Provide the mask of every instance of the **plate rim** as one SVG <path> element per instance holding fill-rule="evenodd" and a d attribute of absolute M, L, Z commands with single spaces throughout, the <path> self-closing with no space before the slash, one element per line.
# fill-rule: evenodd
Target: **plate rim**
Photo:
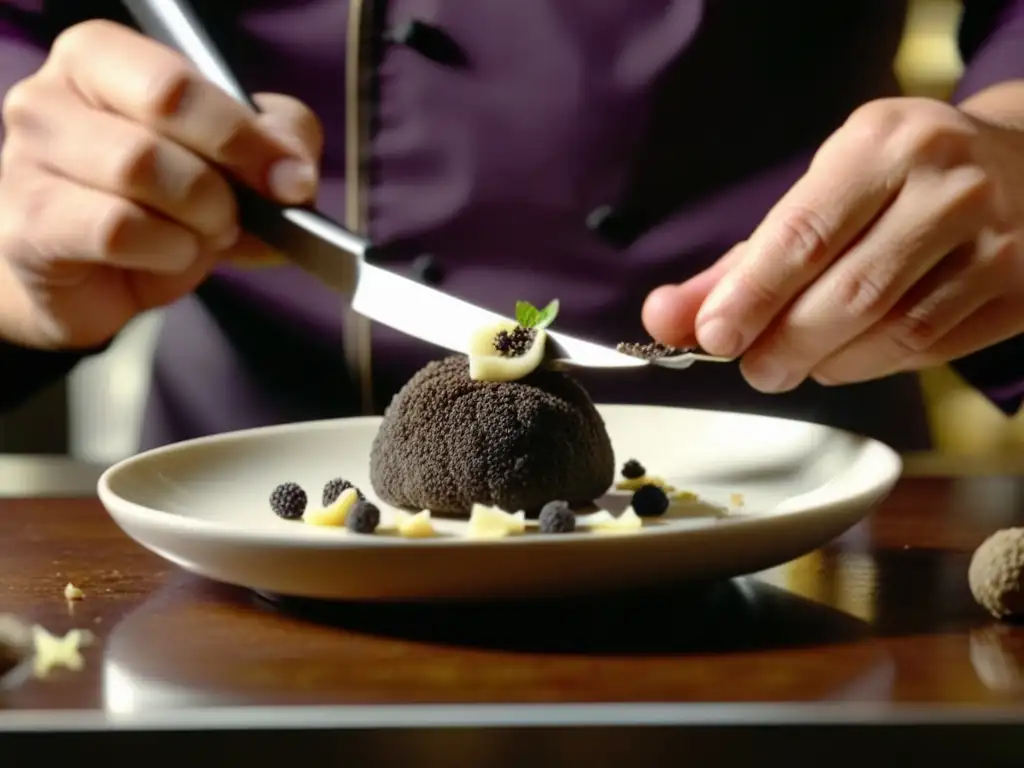
<path fill-rule="evenodd" d="M 393 541 L 392 537 L 350 536 L 327 530 L 321 536 L 283 541 L 280 532 L 267 529 L 242 529 L 235 525 L 174 514 L 129 500 L 114 491 L 111 482 L 140 463 L 160 456 L 190 450 L 197 446 L 245 441 L 254 435 L 267 436 L 312 430 L 327 430 L 341 423 L 361 425 L 378 424 L 383 416 L 364 415 L 292 422 L 248 428 L 192 438 L 145 450 L 120 460 L 103 471 L 96 484 L 97 495 L 108 514 L 124 529 L 123 521 L 144 526 L 150 530 L 156 528 L 187 536 L 201 535 L 206 539 L 248 546 L 276 546 L 311 551 L 409 547 L 450 548 L 512 546 L 571 546 L 583 539 L 627 545 L 652 539 L 692 533 L 697 529 L 681 529 L 671 526 L 651 527 L 641 536 L 621 534 L 594 536 L 591 532 L 577 531 L 572 534 L 523 536 L 483 539 L 449 536 Z M 836 506 L 870 506 L 874 497 L 887 497 L 903 473 L 903 460 L 895 450 L 877 439 L 828 425 L 799 419 L 752 413 L 651 404 L 595 403 L 599 412 L 607 409 L 664 410 L 811 426 L 854 439 L 865 449 L 874 452 L 887 463 L 886 471 L 866 487 L 826 507 L 790 510 L 770 515 L 739 515 L 717 519 L 713 528 L 755 527 L 789 517 L 801 518 L 832 513 Z"/>

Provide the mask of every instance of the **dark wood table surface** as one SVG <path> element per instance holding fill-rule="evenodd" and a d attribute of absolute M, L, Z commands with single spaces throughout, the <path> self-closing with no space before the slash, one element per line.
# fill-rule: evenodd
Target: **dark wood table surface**
<path fill-rule="evenodd" d="M 361 756 L 370 764 L 521 765 L 556 756 L 555 764 L 619 765 L 668 750 L 722 762 L 727 747 L 746 755 L 845 742 L 828 760 L 836 765 L 903 744 L 918 757 L 963 755 L 1024 766 L 1024 628 L 995 622 L 972 601 L 965 575 L 972 550 L 993 530 L 1024 523 L 1024 458 L 998 462 L 909 458 L 905 478 L 876 513 L 828 547 L 768 572 L 699 590 L 682 588 L 545 603 L 447 606 L 270 604 L 248 592 L 191 576 L 142 549 L 119 531 L 90 492 L 98 470 L 59 460 L 0 458 L 0 612 L 9 611 L 58 633 L 84 627 L 96 635 L 80 672 L 62 671 L 0 694 L 0 765 L 7 750 L 77 748 L 89 735 L 120 736 L 122 748 L 174 732 L 166 753 L 197 748 L 186 731 L 222 738 L 245 731 L 248 750 L 268 756 L 289 732 L 309 748 Z M 69 580 L 85 592 L 84 600 L 68 603 L 62 593 Z"/>

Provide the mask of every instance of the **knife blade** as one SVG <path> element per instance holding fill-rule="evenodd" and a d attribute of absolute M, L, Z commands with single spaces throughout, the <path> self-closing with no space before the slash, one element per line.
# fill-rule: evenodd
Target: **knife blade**
<path fill-rule="evenodd" d="M 473 329 L 510 318 L 462 300 L 374 264 L 381 250 L 312 207 L 280 206 L 250 190 L 236 185 L 241 220 L 245 229 L 285 255 L 298 266 L 349 298 L 354 312 L 406 334 L 453 351 L 466 353 Z M 253 109 L 258 109 L 230 69 L 189 2 L 182 0 L 124 0 L 124 4 L 145 34 L 185 55 L 204 76 L 237 100 Z M 547 356 L 554 360 L 570 361 L 577 366 L 613 368 L 643 367 L 648 363 L 598 344 L 548 330 Z"/>

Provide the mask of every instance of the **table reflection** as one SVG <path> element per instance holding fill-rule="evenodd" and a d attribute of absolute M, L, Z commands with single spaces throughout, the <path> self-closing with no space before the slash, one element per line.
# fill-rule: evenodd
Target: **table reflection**
<path fill-rule="evenodd" d="M 110 717 L 122 719 L 159 710 L 240 705 L 540 703 L 722 701 L 890 701 L 896 668 L 885 648 L 866 641 L 871 629 L 857 618 L 750 577 L 699 589 L 685 587 L 589 600 L 467 605 L 325 604 L 301 601 L 272 602 L 246 592 L 196 580 L 167 586 L 126 617 L 111 631 L 103 657 L 103 703 Z"/>
<path fill-rule="evenodd" d="M 1024 638 L 1018 629 L 1005 625 L 993 623 L 989 626 L 973 630 L 970 634 L 970 656 L 972 665 L 980 680 L 989 690 L 1002 694 L 1015 696 L 1024 693 Z"/>

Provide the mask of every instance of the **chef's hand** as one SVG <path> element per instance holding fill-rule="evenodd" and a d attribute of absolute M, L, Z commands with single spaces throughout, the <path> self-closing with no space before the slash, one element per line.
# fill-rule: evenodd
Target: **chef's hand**
<path fill-rule="evenodd" d="M 872 102 L 859 109 L 817 152 L 807 172 L 779 202 L 751 236 L 705 272 L 680 285 L 660 287 L 649 296 L 642 313 L 646 328 L 656 340 L 679 346 L 696 343 L 712 354 L 742 357 L 741 371 L 752 386 L 764 392 L 791 391 L 809 376 L 823 384 L 850 383 L 940 364 L 1024 332 L 1024 133 L 983 122 L 948 104 L 924 99 L 900 98 Z"/>
<path fill-rule="evenodd" d="M 41 70 L 10 88 L 2 104 L 5 135 L 0 162 L 0 339 L 40 348 L 86 348 L 108 341 L 136 314 L 173 301 L 193 290 L 220 259 L 267 254 L 267 247 L 238 231 L 235 199 L 219 167 L 250 186 L 284 203 L 303 203 L 314 197 L 322 136 L 317 119 L 305 106 L 281 94 L 256 97 L 264 114 L 257 115 L 202 78 L 180 55 L 127 28 L 91 20 L 61 34 Z"/>

